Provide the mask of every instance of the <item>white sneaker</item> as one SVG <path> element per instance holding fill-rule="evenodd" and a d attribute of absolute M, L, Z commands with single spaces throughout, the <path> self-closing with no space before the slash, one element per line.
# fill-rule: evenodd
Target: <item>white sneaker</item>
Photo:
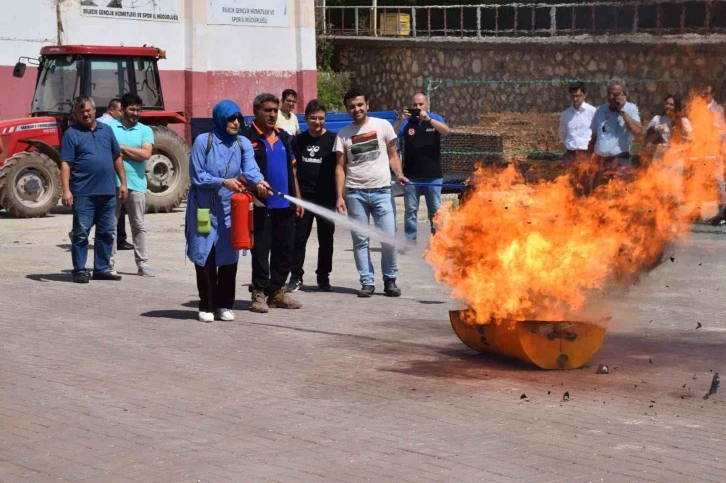
<path fill-rule="evenodd" d="M 199 321 L 202 322 L 206 323 L 210 323 L 214 321 L 214 314 L 210 312 L 206 312 L 200 311 L 199 314 Z"/>
<path fill-rule="evenodd" d="M 236 318 L 234 314 L 231 310 L 227 309 L 219 309 L 217 313 L 221 321 L 232 321 Z"/>

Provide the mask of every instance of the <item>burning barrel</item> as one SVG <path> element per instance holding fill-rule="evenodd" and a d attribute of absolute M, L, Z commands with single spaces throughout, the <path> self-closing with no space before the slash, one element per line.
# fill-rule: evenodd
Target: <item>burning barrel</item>
<path fill-rule="evenodd" d="M 473 312 L 466 310 L 449 311 L 451 323 L 455 333 L 467 346 L 478 351 L 492 353 L 517 359 L 544 369 L 578 369 L 589 361 L 599 349 L 605 337 L 606 329 L 596 324 L 575 321 L 495 320 L 482 324 L 468 322 L 473 316 Z"/>

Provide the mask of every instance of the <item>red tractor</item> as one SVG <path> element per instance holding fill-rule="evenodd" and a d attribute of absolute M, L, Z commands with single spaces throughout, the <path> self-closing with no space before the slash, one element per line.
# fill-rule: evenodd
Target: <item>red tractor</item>
<path fill-rule="evenodd" d="M 0 121 L 0 206 L 16 217 L 42 217 L 57 205 L 62 192 L 59 167 L 61 138 L 68 126 L 73 122 L 73 99 L 80 95 L 92 96 L 96 104 L 98 117 L 104 112 L 110 100 L 129 92 L 137 94 L 143 101 L 142 121 L 153 128 L 155 139 L 153 154 L 145 166 L 148 183 L 147 208 L 148 212 L 167 212 L 179 206 L 189 186 L 188 165 L 189 148 L 183 139 L 166 126 L 186 122 L 182 114 L 165 110 L 157 64 L 157 60 L 166 58 L 163 50 L 152 47 L 54 46 L 42 48 L 39 60 L 21 57 L 13 72 L 14 77 L 23 77 L 27 65 L 22 60 L 38 66 L 38 75 L 29 118 Z"/>

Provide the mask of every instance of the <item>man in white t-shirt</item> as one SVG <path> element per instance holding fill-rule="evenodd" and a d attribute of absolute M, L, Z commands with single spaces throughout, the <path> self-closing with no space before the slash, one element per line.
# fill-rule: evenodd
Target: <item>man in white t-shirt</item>
<path fill-rule="evenodd" d="M 276 124 L 276 127 L 284 130 L 292 136 L 300 135 L 300 129 L 298 119 L 294 112 L 297 102 L 298 97 L 296 91 L 292 89 L 284 89 L 280 98 L 280 104 L 279 113 Z"/>
<path fill-rule="evenodd" d="M 334 148 L 337 156 L 336 176 L 337 210 L 342 213 L 347 209 L 349 218 L 368 224 L 371 214 L 376 227 L 391 235 L 395 234 L 394 209 L 391 202 L 390 170 L 394 172 L 399 183 L 403 185 L 409 181 L 403 175 L 401 162 L 396 149 L 396 134 L 389 122 L 381 119 L 368 117 L 369 104 L 365 94 L 357 89 L 351 89 L 344 96 L 344 104 L 354 122 L 339 131 Z M 362 286 L 358 297 L 371 297 L 375 290 L 374 279 L 374 270 L 370 257 L 369 236 L 352 231 L 354 257 Z M 385 295 L 399 297 L 402 293 L 396 284 L 398 272 L 396 247 L 383 243 L 381 260 Z"/>

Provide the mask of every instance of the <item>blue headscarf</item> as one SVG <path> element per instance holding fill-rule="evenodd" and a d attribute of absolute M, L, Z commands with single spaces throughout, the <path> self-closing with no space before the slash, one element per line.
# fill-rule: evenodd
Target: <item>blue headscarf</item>
<path fill-rule="evenodd" d="M 213 109 L 212 115 L 214 126 L 214 134 L 225 143 L 233 142 L 236 138 L 237 135 L 230 135 L 227 131 L 227 120 L 236 114 L 241 114 L 241 110 L 237 104 L 230 100 L 222 100 Z"/>

